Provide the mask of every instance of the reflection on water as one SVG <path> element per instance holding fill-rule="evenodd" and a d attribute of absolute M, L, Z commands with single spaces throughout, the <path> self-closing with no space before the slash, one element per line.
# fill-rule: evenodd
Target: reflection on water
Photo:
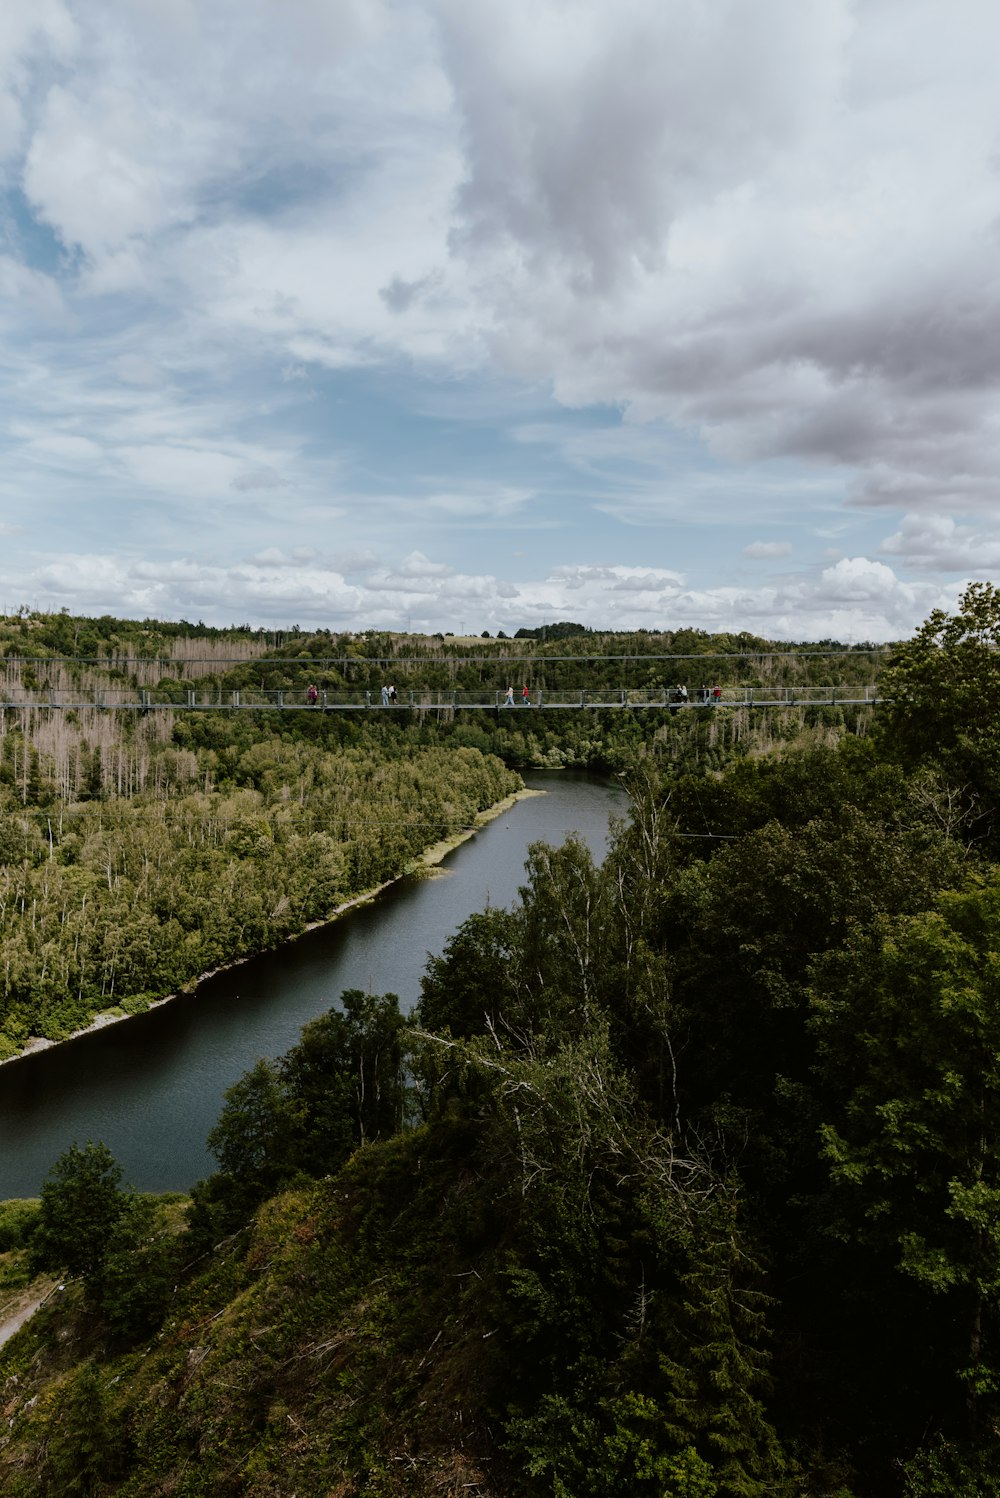
<path fill-rule="evenodd" d="M 206 981 L 197 990 L 151 1012 L 0 1069 L 0 1199 L 36 1194 L 53 1161 L 74 1141 L 103 1140 L 125 1168 L 126 1180 L 143 1190 L 185 1189 L 214 1167 L 204 1141 L 220 1110 L 224 1091 L 261 1057 L 281 1055 L 296 1043 L 302 1024 L 329 1008 L 347 987 L 398 994 L 407 1010 L 416 1000 L 427 953 L 437 953 L 463 919 L 489 904 L 507 906 L 516 900 L 529 843 L 539 839 L 559 844 L 571 830 L 580 833 L 599 859 L 605 851 L 609 817 L 624 815 L 627 800 L 620 788 L 567 772 L 540 772 L 524 778 L 546 795 L 523 800 L 449 855 L 441 878 L 402 880 L 378 900 L 329 926 Z"/>

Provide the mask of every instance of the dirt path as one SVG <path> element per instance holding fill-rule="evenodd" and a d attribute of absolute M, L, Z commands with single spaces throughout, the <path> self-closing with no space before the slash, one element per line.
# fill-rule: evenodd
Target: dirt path
<path fill-rule="evenodd" d="M 50 1278 L 36 1280 L 0 1305 L 0 1346 L 6 1343 L 48 1299 L 56 1289 L 59 1282 Z"/>

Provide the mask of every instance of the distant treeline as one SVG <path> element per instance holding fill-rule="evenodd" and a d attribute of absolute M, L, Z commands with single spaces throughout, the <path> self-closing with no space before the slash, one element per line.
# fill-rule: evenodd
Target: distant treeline
<path fill-rule="evenodd" d="M 0 671 L 9 686 L 60 690 L 82 684 L 169 690 L 196 682 L 229 691 L 245 688 L 299 692 L 301 700 L 312 681 L 322 690 L 378 690 L 390 675 L 403 690 L 477 691 L 486 686 L 501 690 L 511 682 L 531 688 L 645 689 L 681 682 L 694 686 L 706 679 L 726 685 L 870 684 L 886 657 L 886 647 L 869 643 L 850 647 L 831 640 L 796 644 L 773 642 L 747 632 L 711 634 L 697 629 L 619 632 L 588 630 L 569 622 L 518 632 L 514 639 L 484 636 L 414 635 L 375 630 L 349 634 L 320 631 L 253 632 L 244 627 L 227 631 L 155 621 L 91 620 L 65 615 L 34 614 L 0 620 Z"/>

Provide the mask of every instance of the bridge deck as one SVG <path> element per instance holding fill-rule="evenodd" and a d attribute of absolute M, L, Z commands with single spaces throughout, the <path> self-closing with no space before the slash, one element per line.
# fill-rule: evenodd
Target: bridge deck
<path fill-rule="evenodd" d="M 253 690 L 187 689 L 183 694 L 144 690 L 106 690 L 84 700 L 70 691 L 35 692 L 0 688 L 0 709 L 93 709 L 142 712 L 163 711 L 424 712 L 448 710 L 499 712 L 533 710 L 655 710 L 676 712 L 690 709 L 781 708 L 824 705 L 874 707 L 878 699 L 875 687 L 813 686 L 790 688 L 723 688 L 718 702 L 703 702 L 696 697 L 683 704 L 671 701 L 669 692 L 625 689 L 616 692 L 577 690 L 534 690 L 527 701 L 517 698 L 514 705 L 505 702 L 503 692 L 480 694 L 460 692 L 402 691 L 396 702 L 383 703 L 379 693 L 320 692 L 317 702 L 310 703 L 298 692 Z"/>

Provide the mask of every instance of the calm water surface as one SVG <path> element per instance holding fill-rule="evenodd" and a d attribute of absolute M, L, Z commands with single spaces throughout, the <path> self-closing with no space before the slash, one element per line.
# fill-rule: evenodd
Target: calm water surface
<path fill-rule="evenodd" d="M 219 1113 L 225 1090 L 262 1056 L 278 1057 L 296 1043 L 302 1024 L 328 1009 L 346 988 L 398 993 L 406 1010 L 416 1001 L 427 954 L 438 953 L 463 919 L 488 905 L 507 906 L 516 900 L 529 843 L 537 839 L 559 844 L 571 830 L 580 833 L 598 859 L 604 855 L 610 816 L 626 814 L 626 797 L 618 787 L 564 771 L 526 775 L 525 783 L 546 793 L 521 802 L 449 855 L 438 878 L 402 880 L 377 901 L 280 949 L 206 980 L 198 989 L 152 1012 L 0 1068 L 0 1199 L 36 1195 L 53 1161 L 74 1141 L 103 1140 L 123 1165 L 127 1181 L 141 1190 L 185 1189 L 215 1168 L 204 1142 Z"/>

